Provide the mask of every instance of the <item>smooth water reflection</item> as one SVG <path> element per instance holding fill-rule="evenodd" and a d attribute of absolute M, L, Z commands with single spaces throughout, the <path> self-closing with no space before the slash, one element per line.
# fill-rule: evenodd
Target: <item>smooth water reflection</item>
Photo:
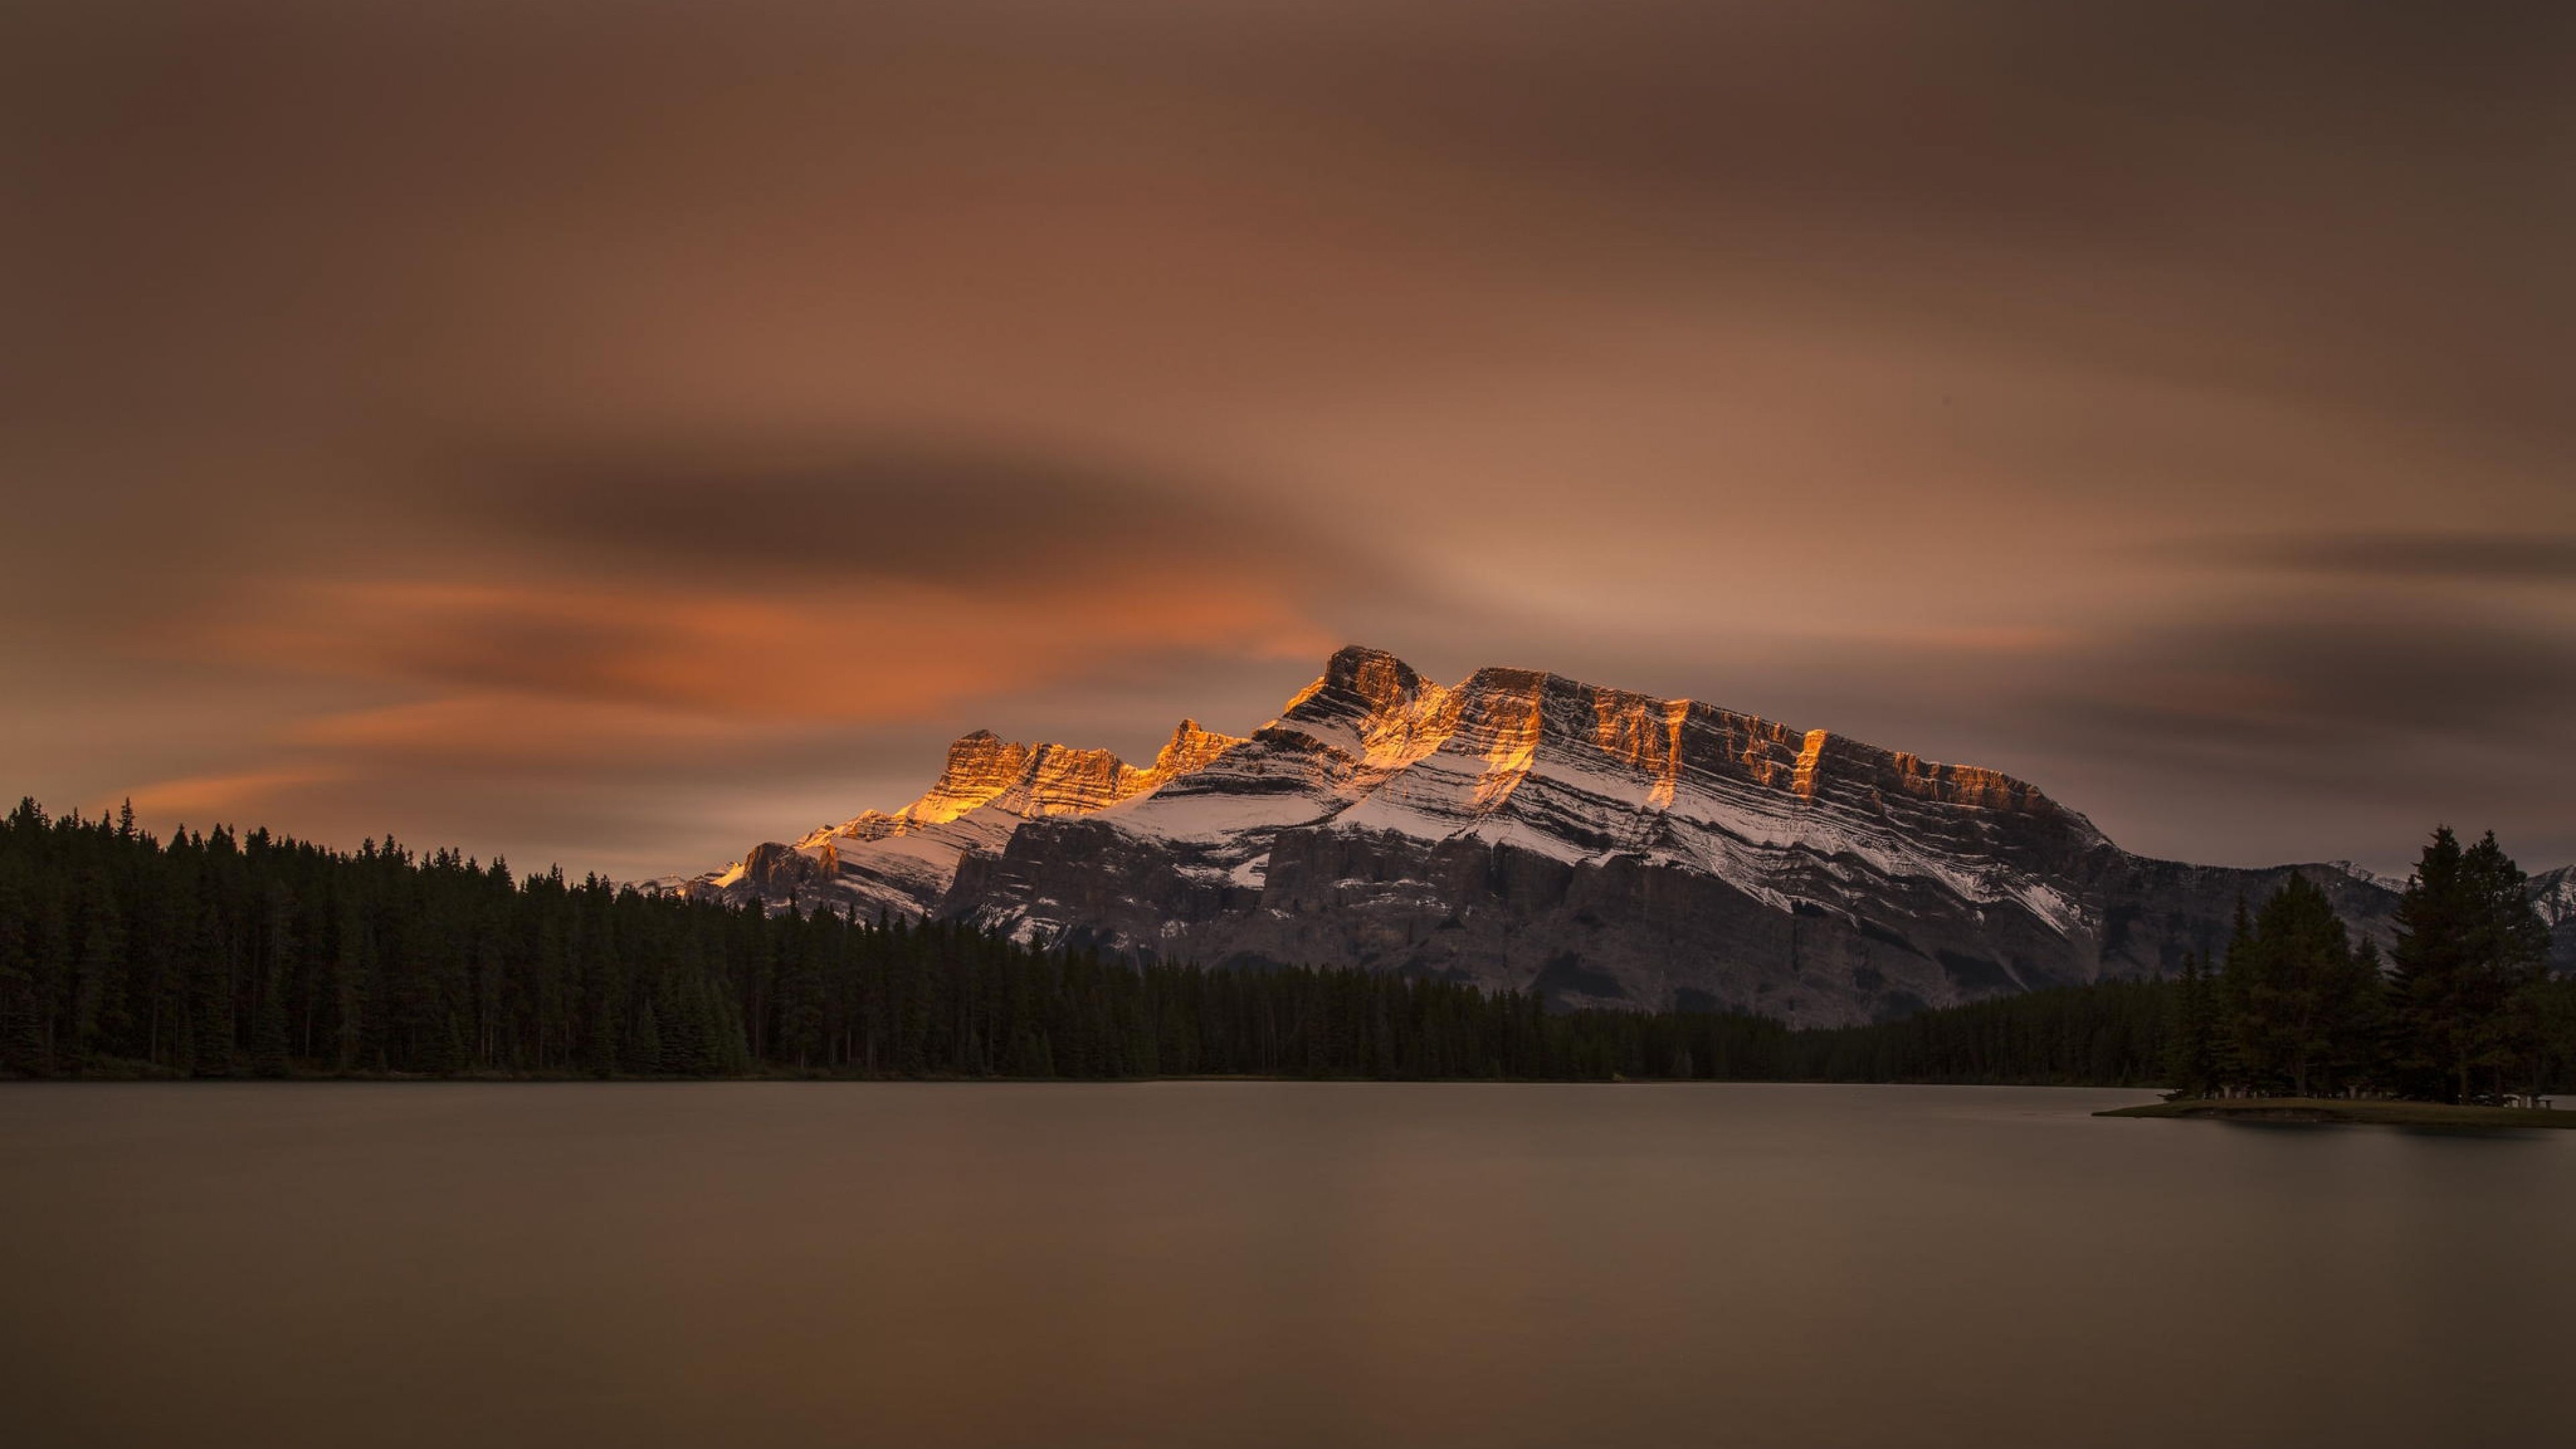
<path fill-rule="evenodd" d="M 1567 1445 L 1649 1441 L 1769 1446 L 2557 1443 L 2576 1432 L 2560 1351 L 2576 1307 L 2576 1132 L 2497 1137 L 2091 1119 L 2142 1094 L 1959 1088 L 1259 1084 L 941 1085 L 937 1084 L 22 1086 L 0 1092 L 0 1400 L 13 1444 Z"/>

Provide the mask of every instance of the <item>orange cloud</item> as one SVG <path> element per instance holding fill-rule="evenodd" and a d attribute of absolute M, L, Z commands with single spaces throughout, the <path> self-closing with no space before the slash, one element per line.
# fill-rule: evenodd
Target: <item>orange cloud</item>
<path fill-rule="evenodd" d="M 346 778 L 346 771 L 332 766 L 303 764 L 173 779 L 139 787 L 129 794 L 136 811 L 155 818 L 196 816 L 206 818 L 228 813 L 256 813 L 255 808 L 286 792 L 311 785 L 330 783 Z"/>
<path fill-rule="evenodd" d="M 875 722 L 933 717 L 964 701 L 1076 678 L 1124 658 L 1181 651 L 1311 659 L 1335 643 L 1280 591 L 1249 580 L 1216 578 L 1202 567 L 1041 573 L 985 589 L 879 577 L 779 594 L 578 579 L 498 582 L 312 581 L 262 587 L 163 642 L 192 653 L 411 693 L 414 699 L 307 719 L 284 730 L 292 745 L 410 757 L 576 761 L 586 755 L 644 755 L 713 747 L 825 722 Z"/>
<path fill-rule="evenodd" d="M 759 722 L 737 716 L 680 711 L 614 701 L 493 692 L 460 694 L 402 704 L 327 714 L 297 723 L 283 733 L 288 744 L 323 748 L 381 760 L 527 763 L 568 766 L 677 757 L 746 743 L 764 733 Z"/>
<path fill-rule="evenodd" d="M 964 696 L 1043 683 L 1123 653 L 1193 648 L 1298 658 L 1332 646 L 1281 593 L 1239 580 L 1200 579 L 1148 567 L 1136 580 L 1062 578 L 1056 591 L 958 589 L 905 581 L 869 580 L 785 597 L 574 582 L 472 584 L 321 582 L 272 588 L 236 616 L 189 629 L 181 643 L 203 645 L 241 663 L 356 679 L 613 700 L 709 711 L 813 718 L 910 716 Z"/>

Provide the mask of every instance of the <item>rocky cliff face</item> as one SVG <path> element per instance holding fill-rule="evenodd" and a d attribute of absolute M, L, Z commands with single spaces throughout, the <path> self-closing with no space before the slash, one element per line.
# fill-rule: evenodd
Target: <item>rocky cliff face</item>
<path fill-rule="evenodd" d="M 688 893 L 837 910 L 845 913 L 916 918 L 930 914 L 949 890 L 961 859 L 973 853 L 999 851 L 1020 825 L 1034 819 L 1092 814 L 1145 794 L 1204 767 L 1244 740 L 1206 730 L 1185 718 L 1150 768 L 1131 767 L 1110 751 L 1005 742 L 988 731 L 976 731 L 951 744 L 942 774 L 920 798 L 892 813 L 869 811 L 788 844 L 764 843 L 728 869 L 685 883 Z"/>
<path fill-rule="evenodd" d="M 2561 973 L 2576 973 L 2576 864 L 2533 875 L 2529 883 L 2535 907 L 2552 931 L 2553 947 L 2550 959 L 2550 970 Z"/>
<path fill-rule="evenodd" d="M 1664 700 L 1525 670 L 1488 669 L 1443 686 L 1383 652 L 1350 648 L 1249 738 L 1215 734 L 1184 720 L 1151 767 L 1131 767 L 1105 752 L 1010 744 L 982 732 L 958 741 L 932 790 L 894 814 L 868 813 L 791 845 L 768 845 L 691 889 L 861 912 L 970 919 L 994 928 L 1218 965 L 1343 964 L 1537 990 L 1566 1005 L 1735 1007 L 1805 1023 L 1853 1022 L 2041 986 L 2171 971 L 2184 951 L 2218 946 L 2239 894 L 2258 899 L 2294 869 L 2324 884 L 2357 930 L 2383 935 L 2394 892 L 2351 866 L 2311 865 L 2249 871 L 2149 860 L 2120 851 L 2084 818 L 2024 782 L 1683 700 Z"/>

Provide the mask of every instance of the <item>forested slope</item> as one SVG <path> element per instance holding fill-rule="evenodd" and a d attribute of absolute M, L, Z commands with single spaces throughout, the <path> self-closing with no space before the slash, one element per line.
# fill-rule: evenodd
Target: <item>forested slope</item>
<path fill-rule="evenodd" d="M 1802 1031 L 1732 1013 L 1548 1012 L 1536 997 L 1444 981 L 1346 970 L 1215 971 L 1024 946 L 960 925 L 873 924 L 650 895 L 556 872 L 515 878 L 505 864 L 373 842 L 350 854 L 256 832 L 183 833 L 165 843 L 125 822 L 50 817 L 27 801 L 0 824 L 0 1068 L 20 1076 L 208 1076 L 337 1074 L 994 1076 L 1104 1078 L 1205 1074 L 1494 1079 L 1648 1078 L 2141 1084 L 2162 1079 L 2171 988 L 2148 981 L 2043 992 L 1865 1027 Z"/>

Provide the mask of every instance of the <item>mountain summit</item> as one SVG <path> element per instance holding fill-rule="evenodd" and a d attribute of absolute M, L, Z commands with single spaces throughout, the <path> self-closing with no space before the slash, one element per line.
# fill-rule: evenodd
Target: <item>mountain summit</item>
<path fill-rule="evenodd" d="M 1945 764 L 1700 703 L 1603 688 L 1538 671 L 1491 667 L 1444 686 L 1383 651 L 1349 646 L 1248 738 L 1181 723 L 1150 767 L 1130 765 L 1108 751 L 1010 743 L 981 730 L 957 741 L 932 788 L 892 814 L 870 811 L 792 843 L 770 843 L 684 889 L 777 905 L 969 920 L 1001 930 L 1214 965 L 1340 964 L 1537 991 L 1564 1005 L 1737 1008 L 1804 1023 L 1849 1023 L 2016 990 L 2170 971 L 2185 950 L 2219 946 L 2238 895 L 2257 899 L 2294 869 L 2325 885 L 2348 920 L 2377 935 L 2395 899 L 2385 886 L 2344 864 L 2236 870 L 2133 857 L 2034 786 L 1990 770 Z"/>

